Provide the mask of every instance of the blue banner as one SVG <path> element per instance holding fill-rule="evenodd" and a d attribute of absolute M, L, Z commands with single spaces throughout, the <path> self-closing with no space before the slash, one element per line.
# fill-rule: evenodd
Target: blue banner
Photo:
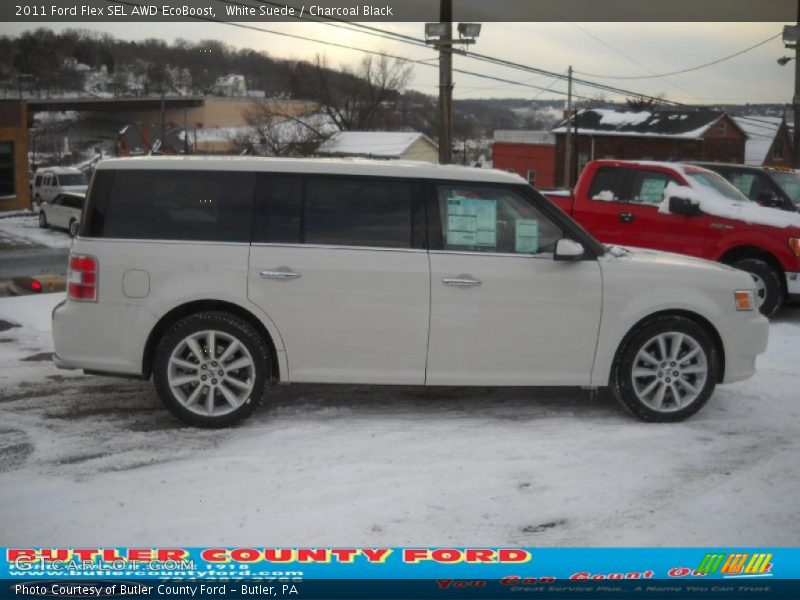
<path fill-rule="evenodd" d="M 430 548 L 364 547 L 292 548 L 263 547 L 171 548 L 30 548 L 2 548 L 3 559 L 0 563 L 0 599 L 28 596 L 153 598 L 158 597 L 216 598 L 262 597 L 309 598 L 498 598 L 528 596 L 573 598 L 636 596 L 651 598 L 737 597 L 800 598 L 800 548 Z"/>

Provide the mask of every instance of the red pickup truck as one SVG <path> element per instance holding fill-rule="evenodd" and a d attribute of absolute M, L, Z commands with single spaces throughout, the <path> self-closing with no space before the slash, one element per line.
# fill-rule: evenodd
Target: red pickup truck
<path fill-rule="evenodd" d="M 543 191 L 544 195 L 574 218 L 603 243 L 670 251 L 721 262 L 749 272 L 756 281 L 760 310 L 769 317 L 787 300 L 800 300 L 800 214 L 761 206 L 750 200 L 718 174 L 698 166 L 664 162 L 600 160 L 587 164 L 573 192 Z"/>

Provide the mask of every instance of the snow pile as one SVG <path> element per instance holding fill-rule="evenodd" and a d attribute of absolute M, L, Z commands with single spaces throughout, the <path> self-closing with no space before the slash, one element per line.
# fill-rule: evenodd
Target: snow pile
<path fill-rule="evenodd" d="M 800 229 L 800 214 L 762 206 L 749 200 L 737 201 L 727 198 L 709 188 L 700 191 L 688 186 L 682 186 L 671 182 L 665 187 L 663 199 L 659 206 L 658 212 L 669 215 L 669 199 L 672 197 L 689 199 L 692 203 L 698 205 L 703 212 L 714 216 L 741 221 L 751 224 L 780 228 L 796 227 Z"/>
<path fill-rule="evenodd" d="M 613 202 L 617 201 L 617 198 L 613 192 L 609 190 L 603 190 L 593 196 L 592 200 L 609 202 Z"/>

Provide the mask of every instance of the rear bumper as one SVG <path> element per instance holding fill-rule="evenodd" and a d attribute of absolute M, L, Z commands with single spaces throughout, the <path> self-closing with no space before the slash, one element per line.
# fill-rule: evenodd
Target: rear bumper
<path fill-rule="evenodd" d="M 726 341 L 725 372 L 723 383 L 730 383 L 750 378 L 754 375 L 757 356 L 765 351 L 767 347 L 769 334 L 769 323 L 768 319 L 756 311 L 749 313 L 739 313 L 729 337 Z"/>
<path fill-rule="evenodd" d="M 122 304 L 110 305 L 69 301 L 63 301 L 55 307 L 52 313 L 52 332 L 55 352 L 53 362 L 59 369 L 80 369 L 98 372 L 142 376 L 142 359 L 147 336 L 155 324 L 155 320 L 149 312 L 136 307 Z"/>

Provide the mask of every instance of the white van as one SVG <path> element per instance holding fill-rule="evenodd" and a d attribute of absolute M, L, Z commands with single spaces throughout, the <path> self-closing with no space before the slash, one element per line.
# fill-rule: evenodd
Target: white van
<path fill-rule="evenodd" d="M 755 308 L 753 280 L 745 273 L 707 261 L 658 252 L 605 247 L 516 175 L 498 171 L 402 162 L 190 157 L 105 160 L 98 165 L 69 261 L 68 298 L 52 312 L 56 365 L 94 373 L 152 378 L 165 406 L 187 423 L 203 427 L 225 427 L 249 415 L 263 401 L 271 384 L 293 382 L 446 386 L 610 386 L 620 402 L 642 420 L 671 421 L 686 418 L 705 405 L 716 385 L 748 378 L 754 373 L 756 356 L 767 348 L 768 322 Z"/>
<path fill-rule="evenodd" d="M 59 195 L 65 193 L 85 193 L 87 189 L 87 184 L 85 176 L 79 169 L 71 167 L 49 167 L 36 170 L 32 186 L 32 199 L 34 212 L 38 212 L 42 203 L 51 202 Z"/>

